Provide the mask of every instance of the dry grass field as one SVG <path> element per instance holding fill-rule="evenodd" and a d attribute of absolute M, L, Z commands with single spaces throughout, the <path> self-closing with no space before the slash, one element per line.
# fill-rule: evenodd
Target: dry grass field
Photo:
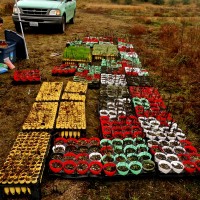
<path fill-rule="evenodd" d="M 66 42 L 78 37 L 82 38 L 87 35 L 96 36 L 112 35 L 116 37 L 123 37 L 130 41 L 134 46 L 141 60 L 143 67 L 147 69 L 153 79 L 155 85 L 163 96 L 167 104 L 169 104 L 169 109 L 180 126 L 197 149 L 200 151 L 200 89 L 200 50 L 199 46 L 200 42 L 200 6 L 197 1 L 187 5 L 180 4 L 171 7 L 168 3 L 161 5 L 154 5 L 150 3 L 141 3 L 138 1 L 133 1 L 133 5 L 113 4 L 108 0 L 103 0 L 100 2 L 96 0 L 77 0 L 77 11 L 75 24 L 67 26 L 66 34 L 59 34 L 52 30 L 25 30 L 25 37 L 29 55 L 29 59 L 25 60 L 19 60 L 14 64 L 17 69 L 28 69 L 37 68 L 42 71 L 42 81 L 61 81 L 65 84 L 70 78 L 54 76 L 51 75 L 51 68 L 55 65 L 60 65 L 62 61 L 62 55 Z M 51 178 L 45 172 L 42 184 L 42 200 L 96 200 L 151 200 L 200 200 L 200 181 L 194 178 L 182 179 L 159 179 L 147 178 L 149 179 L 112 180 L 101 181 L 97 180 L 67 180 Z M 41 84 L 31 85 L 12 85 L 12 78 L 13 70 L 0 76 L 0 167 L 1 167 L 9 152 L 27 116 L 39 90 Z M 99 90 L 89 90 L 87 96 L 87 102 L 86 106 L 87 116 L 87 137 L 98 136 L 98 114 L 96 111 Z M 4 24 L 2 30 L 0 30 L 0 39 L 4 39 L 4 29 L 15 30 L 11 15 L 13 2 L 10 0 L 1 0 L 0 9 L 0 15 L 4 20 Z M 50 57 L 51 53 L 58 53 L 60 56 Z M 23 199 L 14 197 L 9 199 Z"/>

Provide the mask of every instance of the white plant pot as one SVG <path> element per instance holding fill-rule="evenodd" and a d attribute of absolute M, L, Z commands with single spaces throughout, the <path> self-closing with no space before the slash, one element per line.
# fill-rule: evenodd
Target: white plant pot
<path fill-rule="evenodd" d="M 172 169 L 174 172 L 179 174 L 183 172 L 184 168 L 184 166 L 182 162 L 178 161 L 173 161 L 172 163 L 171 161 Z M 181 166 L 181 169 L 176 167 Z"/>
<path fill-rule="evenodd" d="M 162 160 L 166 160 L 167 159 L 165 154 L 160 152 L 156 152 L 154 156 L 155 163 L 156 161 L 157 163 L 161 161 Z M 161 159 L 156 156 L 161 155 L 162 155 L 163 158 Z"/>
<path fill-rule="evenodd" d="M 167 174 L 171 171 L 172 167 L 172 165 L 167 161 L 162 160 L 158 163 L 158 167 L 159 171 L 165 174 Z M 167 169 L 164 168 L 163 165 L 167 166 Z"/>

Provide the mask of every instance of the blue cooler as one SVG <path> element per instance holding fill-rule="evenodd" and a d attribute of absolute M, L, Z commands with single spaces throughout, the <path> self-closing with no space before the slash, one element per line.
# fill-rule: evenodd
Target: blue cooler
<path fill-rule="evenodd" d="M 16 42 L 10 41 L 4 41 L 6 42 L 8 46 L 6 47 L 5 48 L 0 46 L 0 63 L 4 63 L 4 59 L 7 58 L 9 58 L 11 62 L 15 62 L 16 60 Z"/>

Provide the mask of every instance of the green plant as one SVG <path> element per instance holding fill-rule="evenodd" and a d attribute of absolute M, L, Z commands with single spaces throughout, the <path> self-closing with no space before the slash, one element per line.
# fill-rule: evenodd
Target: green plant
<path fill-rule="evenodd" d="M 130 5 L 132 4 L 132 0 L 125 0 L 125 4 Z"/>
<path fill-rule="evenodd" d="M 163 0 L 151 0 L 152 3 L 156 5 L 162 5 L 166 2 Z"/>
<path fill-rule="evenodd" d="M 190 0 L 182 0 L 182 3 L 185 5 L 189 5 L 190 4 Z"/>

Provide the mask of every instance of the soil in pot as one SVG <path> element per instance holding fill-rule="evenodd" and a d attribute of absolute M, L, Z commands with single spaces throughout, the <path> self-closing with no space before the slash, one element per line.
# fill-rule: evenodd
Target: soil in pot
<path fill-rule="evenodd" d="M 144 161 L 143 164 L 143 169 L 147 171 L 150 171 L 154 169 L 155 167 L 155 163 L 153 161 L 149 162 L 148 161 Z"/>
<path fill-rule="evenodd" d="M 134 164 L 130 166 L 130 169 L 136 171 L 141 170 L 141 167 L 139 165 L 135 164 Z"/>
<path fill-rule="evenodd" d="M 165 140 L 163 140 L 158 143 L 162 146 L 168 146 L 170 144 Z"/>
<path fill-rule="evenodd" d="M 101 156 L 99 155 L 92 155 L 90 158 L 90 160 L 94 161 L 99 160 L 101 160 Z"/>
<path fill-rule="evenodd" d="M 176 164 L 172 163 L 172 166 L 177 169 L 183 169 L 184 168 L 181 164 L 177 163 Z"/>
<path fill-rule="evenodd" d="M 88 169 L 88 165 L 85 163 L 79 163 L 77 166 L 77 170 L 80 171 L 84 171 Z"/>
<path fill-rule="evenodd" d="M 89 151 L 90 153 L 95 152 L 99 152 L 100 151 L 100 147 L 96 145 L 93 145 L 89 147 Z"/>
<path fill-rule="evenodd" d="M 177 154 L 181 154 L 185 153 L 184 149 L 180 148 L 174 148 L 174 152 Z"/>
<path fill-rule="evenodd" d="M 66 146 L 66 150 L 64 151 L 69 152 L 77 153 L 77 147 L 73 145 L 68 145 L 70 146 Z"/>
<path fill-rule="evenodd" d="M 92 170 L 96 171 L 100 171 L 101 169 L 101 168 L 98 164 L 94 164 L 89 168 Z"/>
<path fill-rule="evenodd" d="M 112 172 L 116 170 L 116 166 L 108 166 L 103 169 L 110 172 Z"/>
<path fill-rule="evenodd" d="M 67 164 L 63 167 L 65 167 L 65 169 L 69 170 L 73 170 L 74 169 L 74 165 L 70 164 Z"/>
<path fill-rule="evenodd" d="M 63 149 L 63 148 L 58 146 L 58 148 L 57 146 L 54 150 L 54 153 L 65 153 Z"/>
<path fill-rule="evenodd" d="M 128 167 L 124 166 L 120 166 L 117 168 L 119 171 L 126 172 L 128 169 L 129 171 Z"/>
<path fill-rule="evenodd" d="M 113 156 L 109 155 L 105 155 L 104 159 L 103 157 L 103 162 L 105 163 L 109 162 L 113 162 L 114 160 Z"/>
<path fill-rule="evenodd" d="M 87 153 L 88 151 L 88 147 L 86 146 L 79 146 L 78 150 L 79 150 L 80 153 Z"/>
<path fill-rule="evenodd" d="M 137 155 L 130 155 L 132 156 L 127 156 L 127 158 L 130 162 L 133 161 L 138 161 L 138 159 Z"/>
<path fill-rule="evenodd" d="M 157 154 L 155 155 L 157 159 L 162 160 L 166 160 L 166 156 L 162 154 Z"/>
<path fill-rule="evenodd" d="M 177 157 L 173 156 L 169 156 L 166 158 L 170 161 L 168 162 L 177 161 Z"/>
<path fill-rule="evenodd" d="M 116 161 L 119 162 L 125 162 L 126 160 L 126 158 L 120 155 L 116 157 Z"/>
<path fill-rule="evenodd" d="M 63 154 L 59 153 L 53 153 L 51 156 L 52 161 L 53 159 L 62 160 L 63 158 Z"/>
<path fill-rule="evenodd" d="M 170 169 L 170 166 L 164 163 L 162 163 L 161 165 L 160 163 L 160 167 L 167 170 Z"/>
<path fill-rule="evenodd" d="M 133 143 L 133 141 L 131 140 L 124 140 L 124 146 L 128 145 L 132 145 Z"/>
<path fill-rule="evenodd" d="M 77 160 L 80 161 L 88 161 L 89 155 L 86 153 L 82 153 L 77 155 Z"/>
<path fill-rule="evenodd" d="M 77 142 L 78 145 L 81 146 L 86 146 L 88 144 L 88 140 L 86 139 L 79 139 Z"/>

